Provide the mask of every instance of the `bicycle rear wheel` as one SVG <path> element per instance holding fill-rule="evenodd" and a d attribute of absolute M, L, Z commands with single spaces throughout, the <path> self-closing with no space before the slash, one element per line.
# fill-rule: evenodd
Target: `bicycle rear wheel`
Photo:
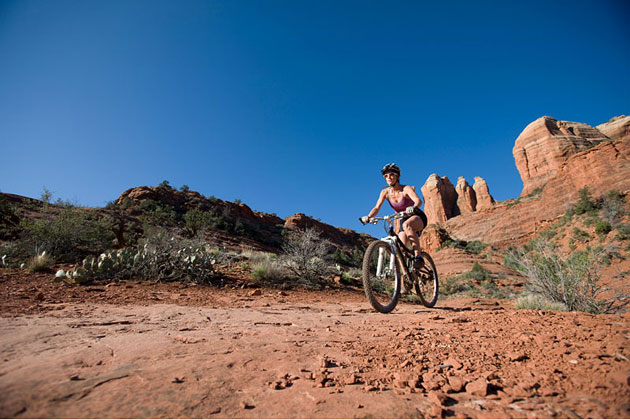
<path fill-rule="evenodd" d="M 401 286 L 398 280 L 397 265 L 394 255 L 391 250 L 390 245 L 383 241 L 374 241 L 368 247 L 364 255 L 362 275 L 365 293 L 369 301 L 373 308 L 382 313 L 387 313 L 392 311 L 395 307 L 399 299 Z"/>
<path fill-rule="evenodd" d="M 422 268 L 413 270 L 414 281 L 414 285 L 416 292 L 426 307 L 433 307 L 436 303 L 438 299 L 439 286 L 437 269 L 430 255 L 425 252 L 421 252 L 421 256 L 424 260 L 424 265 Z"/>

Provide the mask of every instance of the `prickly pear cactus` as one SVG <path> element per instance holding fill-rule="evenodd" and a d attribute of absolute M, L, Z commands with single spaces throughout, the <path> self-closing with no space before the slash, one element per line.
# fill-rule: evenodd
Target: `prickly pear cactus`
<path fill-rule="evenodd" d="M 169 235 L 161 234 L 146 240 L 136 248 L 129 248 L 101 254 L 96 258 L 92 256 L 85 258 L 81 264 L 65 274 L 65 280 L 77 284 L 86 284 L 94 280 L 107 279 L 139 278 L 158 281 L 190 281 L 200 283 L 210 282 L 214 275 L 215 254 L 210 251 L 204 243 L 196 243 L 190 240 L 181 240 Z"/>

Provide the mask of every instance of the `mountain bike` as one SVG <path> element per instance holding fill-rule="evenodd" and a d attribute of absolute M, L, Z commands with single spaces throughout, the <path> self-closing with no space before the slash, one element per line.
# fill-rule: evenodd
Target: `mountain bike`
<path fill-rule="evenodd" d="M 376 224 L 382 220 L 388 236 L 370 243 L 364 254 L 362 269 L 362 276 L 365 293 L 372 307 L 381 313 L 389 313 L 395 308 L 400 298 L 403 287 L 407 293 L 413 288 L 424 306 L 433 307 L 438 299 L 438 275 L 436 267 L 430 255 L 423 250 L 420 254 L 424 263 L 420 268 L 416 268 L 413 261 L 414 251 L 405 246 L 394 231 L 394 221 L 401 219 L 405 216 L 405 211 L 388 216 L 371 218 L 367 223 Z"/>

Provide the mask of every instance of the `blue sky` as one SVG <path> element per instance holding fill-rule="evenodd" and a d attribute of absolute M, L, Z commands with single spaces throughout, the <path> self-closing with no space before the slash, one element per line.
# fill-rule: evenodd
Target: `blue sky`
<path fill-rule="evenodd" d="M 58 197 L 91 206 L 102 206 L 132 186 L 159 184 L 163 179 L 226 200 L 240 199 L 254 209 L 285 217 L 300 211 L 337 226 L 361 230 L 356 218 L 370 211 L 384 182 L 378 169 L 392 160 L 402 166 L 403 182 L 421 187 L 432 172 L 450 178 L 453 183 L 462 175 L 472 184 L 474 176 L 484 176 L 494 197 L 500 201 L 519 196 L 522 186 L 512 155 L 513 142 L 528 123 L 543 115 L 595 125 L 630 111 L 630 48 L 629 3 L 625 1 L 455 1 L 451 2 L 391 1 L 54 1 L 0 1 L 0 191 L 39 197 L 44 185 Z"/>

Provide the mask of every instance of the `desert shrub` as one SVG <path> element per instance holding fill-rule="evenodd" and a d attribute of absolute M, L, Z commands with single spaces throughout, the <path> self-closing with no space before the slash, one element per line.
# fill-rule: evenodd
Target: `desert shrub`
<path fill-rule="evenodd" d="M 602 217 L 610 224 L 615 223 L 619 218 L 625 214 L 623 201 L 622 196 L 617 190 L 611 190 L 602 198 L 601 211 Z"/>
<path fill-rule="evenodd" d="M 579 215 L 584 214 L 588 214 L 592 216 L 596 216 L 598 208 L 598 203 L 594 200 L 592 198 L 588 187 L 583 187 L 579 192 L 579 198 L 577 203 L 573 208 L 573 213 Z"/>
<path fill-rule="evenodd" d="M 617 231 L 618 231 L 617 235 L 615 237 L 616 240 L 629 240 L 630 238 L 630 224 L 622 224 L 617 227 Z"/>
<path fill-rule="evenodd" d="M 549 240 L 553 238 L 553 237 L 557 235 L 557 232 L 554 230 L 548 230 L 540 233 L 540 237 L 545 240 Z"/>
<path fill-rule="evenodd" d="M 18 207 L 10 203 L 4 196 L 0 195 L 0 239 L 8 239 L 15 238 L 19 232 L 20 214 Z"/>
<path fill-rule="evenodd" d="M 54 259 L 50 255 L 45 252 L 47 251 L 43 251 L 32 258 L 28 261 L 27 267 L 29 271 L 34 272 L 40 272 L 49 270 L 54 264 Z"/>
<path fill-rule="evenodd" d="M 22 248 L 31 250 L 37 247 L 47 251 L 60 261 L 72 261 L 81 256 L 101 252 L 111 246 L 114 236 L 108 218 L 89 214 L 85 211 L 73 208 L 63 208 L 56 214 L 47 214 L 44 218 L 35 220 L 22 219 L 20 225 L 22 229 L 22 236 L 20 243 Z"/>
<path fill-rule="evenodd" d="M 486 280 L 490 279 L 490 274 L 482 265 L 477 262 L 475 262 L 469 274 L 469 277 L 475 279 L 479 281 L 486 281 Z"/>
<path fill-rule="evenodd" d="M 595 225 L 595 231 L 598 235 L 602 236 L 606 236 L 612 229 L 612 228 L 611 224 L 607 221 L 598 220 Z"/>
<path fill-rule="evenodd" d="M 468 252 L 475 254 L 480 254 L 488 245 L 480 241 L 475 240 L 467 243 L 464 249 Z"/>
<path fill-rule="evenodd" d="M 365 250 L 358 247 L 351 249 L 344 248 L 342 249 L 337 249 L 333 252 L 331 257 L 334 262 L 344 265 L 352 267 L 361 267 L 363 259 L 363 255 Z"/>
<path fill-rule="evenodd" d="M 168 180 L 164 180 L 157 186 L 164 188 L 173 189 L 173 188 L 170 184 Z"/>
<path fill-rule="evenodd" d="M 464 250 L 470 253 L 479 254 L 489 245 L 477 240 L 468 242 L 468 241 L 461 240 L 449 238 L 443 242 L 441 248 L 455 248 Z"/>
<path fill-rule="evenodd" d="M 190 189 L 188 185 L 185 184 L 180 187 L 180 191 L 185 193 L 186 192 L 190 191 Z"/>
<path fill-rule="evenodd" d="M 329 272 L 328 266 L 330 243 L 328 240 L 322 238 L 320 233 L 315 228 L 308 228 L 304 230 L 289 231 L 285 236 L 285 241 L 283 245 L 284 254 L 282 260 L 285 267 L 296 276 L 299 282 L 309 285 L 319 284 L 324 276 Z"/>
<path fill-rule="evenodd" d="M 574 227 L 573 232 L 573 238 L 578 241 L 581 242 L 586 242 L 590 240 L 591 236 L 586 232 L 576 227 Z"/>
<path fill-rule="evenodd" d="M 440 293 L 446 296 L 466 292 L 472 289 L 473 287 L 469 280 L 467 281 L 460 276 L 450 277 L 441 282 L 440 287 Z"/>
<path fill-rule="evenodd" d="M 516 309 L 532 309 L 539 310 L 562 311 L 567 311 L 568 309 L 566 305 L 562 303 L 558 302 L 554 302 L 547 299 L 543 297 L 538 295 L 528 294 L 528 295 L 521 297 L 516 301 L 515 306 Z"/>
<path fill-rule="evenodd" d="M 151 226 L 168 227 L 174 226 L 177 222 L 177 214 L 175 210 L 172 206 L 158 202 L 158 201 L 146 199 L 140 202 L 139 208 L 143 213 L 140 217 L 144 224 Z"/>
<path fill-rule="evenodd" d="M 593 313 L 609 313 L 623 310 L 630 302 L 629 296 L 622 291 L 612 291 L 602 285 L 599 272 L 606 251 L 595 252 L 589 248 L 583 251 L 575 252 L 564 259 L 555 253 L 554 248 L 548 243 L 540 241 L 535 243 L 534 249 L 529 253 L 514 256 L 518 270 L 526 276 L 527 282 L 527 289 L 534 295 L 543 297 L 550 301 L 564 304 L 569 310 Z"/>
<path fill-rule="evenodd" d="M 40 200 L 45 203 L 47 204 L 50 203 L 53 193 L 49 190 L 44 186 L 43 186 L 42 190 L 43 190 L 40 196 Z"/>
<path fill-rule="evenodd" d="M 186 230 L 189 236 L 196 236 L 199 232 L 204 232 L 207 226 L 211 224 L 211 217 L 210 213 L 195 208 L 190 210 L 183 215 L 183 218 L 185 225 Z"/>
<path fill-rule="evenodd" d="M 507 208 L 509 208 L 519 204 L 521 202 L 521 198 L 519 197 L 518 199 L 510 200 L 507 203 Z"/>
<path fill-rule="evenodd" d="M 287 275 L 286 271 L 282 265 L 273 254 L 261 254 L 251 258 L 250 262 L 252 269 L 252 279 L 266 285 L 273 285 L 281 283 L 286 279 Z"/>

